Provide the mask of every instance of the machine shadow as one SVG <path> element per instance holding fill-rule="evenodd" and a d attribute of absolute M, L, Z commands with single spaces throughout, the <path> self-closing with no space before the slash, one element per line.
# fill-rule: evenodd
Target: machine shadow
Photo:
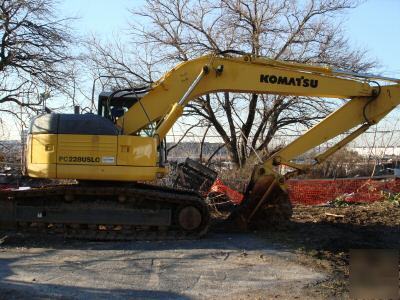
<path fill-rule="evenodd" d="M 191 299 L 186 296 L 171 292 L 165 291 L 140 290 L 128 289 L 106 289 L 86 288 L 71 286 L 66 286 L 47 284 L 32 284 L 7 281 L 0 281 L 0 300 L 17 299 L 65 299 L 69 297 L 68 295 L 74 295 L 73 299 L 114 299 L 112 298 L 123 299 L 125 298 L 134 299 Z"/>
<path fill-rule="evenodd" d="M 70 299 L 70 297 L 74 299 L 110 299 L 112 298 L 123 299 L 127 298 L 132 299 L 190 299 L 183 295 L 169 291 L 145 290 L 147 289 L 123 289 L 119 288 L 113 289 L 108 289 L 73 286 L 37 282 L 32 278 L 32 282 L 26 281 L 16 281 L 11 278 L 15 274 L 12 269 L 13 264 L 17 264 L 22 259 L 36 259 L 43 260 L 48 256 L 53 254 L 56 250 L 51 249 L 38 254 L 25 255 L 20 258 L 0 259 L 0 300 L 11 299 Z M 30 268 L 38 267 L 44 272 L 46 272 L 46 266 L 40 265 L 41 266 L 29 265 Z"/>
<path fill-rule="evenodd" d="M 291 221 L 283 226 L 277 227 L 258 227 L 252 230 L 243 231 L 225 227 L 220 227 L 215 223 L 205 237 L 195 240 L 147 241 L 94 241 L 67 239 L 54 236 L 30 236 L 7 233 L 8 237 L 0 247 L 6 248 L 23 246 L 28 248 L 43 247 L 61 250 L 65 249 L 74 250 L 128 250 L 149 251 L 203 249 L 230 250 L 281 250 L 290 251 L 300 248 L 310 250 L 326 250 L 335 252 L 358 248 L 390 248 L 400 249 L 400 227 L 377 224 L 364 225 L 344 223 L 338 223 L 326 221 L 322 222 L 305 222 Z"/>

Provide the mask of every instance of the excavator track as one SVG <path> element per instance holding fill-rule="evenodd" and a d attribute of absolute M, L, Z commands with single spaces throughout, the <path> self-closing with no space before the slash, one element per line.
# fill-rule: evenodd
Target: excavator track
<path fill-rule="evenodd" d="M 61 235 L 67 238 L 95 240 L 158 240 L 195 239 L 201 237 L 207 232 L 210 217 L 207 205 L 197 193 L 193 192 L 143 184 L 136 184 L 127 186 L 123 185 L 114 187 L 86 185 L 59 185 L 36 189 L 3 191 L 0 192 L 0 226 L 4 229 L 15 230 L 21 233 L 40 235 Z"/>

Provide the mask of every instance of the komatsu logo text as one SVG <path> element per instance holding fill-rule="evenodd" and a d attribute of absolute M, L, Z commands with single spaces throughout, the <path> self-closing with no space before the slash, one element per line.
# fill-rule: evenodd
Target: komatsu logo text
<path fill-rule="evenodd" d="M 318 86 L 318 80 L 314 79 L 305 78 L 304 76 L 298 77 L 291 77 L 281 76 L 271 75 L 261 74 L 260 77 L 260 82 L 265 83 L 284 85 L 299 86 L 307 88 L 308 87 L 313 88 L 317 88 Z"/>

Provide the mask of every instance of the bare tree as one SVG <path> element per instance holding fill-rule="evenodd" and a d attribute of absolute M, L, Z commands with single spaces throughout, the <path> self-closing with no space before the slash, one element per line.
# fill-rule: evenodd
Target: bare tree
<path fill-rule="evenodd" d="M 144 7 L 132 10 L 133 19 L 138 21 L 130 26 L 136 54 L 140 53 L 140 48 L 151 49 L 149 55 L 140 57 L 147 61 L 147 69 L 150 65 L 151 72 L 164 71 L 176 64 L 210 52 L 222 52 L 233 49 L 259 56 L 260 55 L 282 60 L 322 64 L 354 71 L 365 71 L 375 66 L 376 62 L 367 58 L 365 51 L 352 49 L 342 29 L 341 17 L 345 11 L 357 7 L 358 0 L 308 0 L 300 1 L 278 0 L 146 0 Z M 272 140 L 277 133 L 302 130 L 313 125 L 318 120 L 327 115 L 336 103 L 325 99 L 313 99 L 305 97 L 289 97 L 269 95 L 243 94 L 235 94 L 226 92 L 207 95 L 199 98 L 187 107 L 186 112 L 194 122 L 193 118 L 203 119 L 212 126 L 209 132 L 215 132 L 220 136 L 228 151 L 233 162 L 239 166 L 243 165 L 253 149 L 257 151 L 267 150 Z M 114 66 L 115 56 L 106 58 Z M 128 53 L 120 53 L 119 58 L 126 57 Z"/>
<path fill-rule="evenodd" d="M 126 45 L 121 40 L 117 39 L 106 42 L 93 36 L 85 43 L 87 51 L 85 58 L 93 77 L 103 79 L 102 84 L 116 89 L 125 88 L 129 85 L 148 85 L 154 81 L 161 75 L 154 67 L 153 55 L 151 51 L 145 47 L 141 49 L 136 49 L 133 44 Z"/>
<path fill-rule="evenodd" d="M 58 19 L 55 15 L 55 0 L 0 0 L 0 112 L 9 113 L 19 118 L 21 117 L 21 111 L 36 111 L 42 108 L 47 100 L 56 93 L 70 91 L 70 84 L 74 75 L 71 65 L 73 59 L 69 50 L 73 40 L 68 24 L 72 19 Z"/>

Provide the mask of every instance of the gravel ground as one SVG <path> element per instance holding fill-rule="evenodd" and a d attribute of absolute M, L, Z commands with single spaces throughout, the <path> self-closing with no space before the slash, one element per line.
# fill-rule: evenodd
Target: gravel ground
<path fill-rule="evenodd" d="M 354 205 L 343 207 L 323 207 L 299 206 L 295 208 L 292 221 L 284 227 L 248 233 L 221 232 L 220 228 L 214 227 L 205 239 L 188 241 L 160 242 L 108 242 L 66 241 L 54 238 L 45 239 L 10 236 L 1 244 L 1 232 L 0 237 L 0 299 L 55 299 L 111 299 L 127 298 L 158 299 L 162 298 L 177 299 L 214 299 L 222 297 L 236 299 L 323 299 L 348 298 L 348 249 L 361 248 L 377 248 L 400 249 L 400 207 L 394 203 L 381 202 L 368 205 Z"/>
<path fill-rule="evenodd" d="M 279 245 L 267 242 L 256 234 L 210 234 L 207 238 L 193 241 L 101 243 L 53 240 L 46 241 L 11 239 L 0 250 L 0 298 L 41 298 L 83 299 L 94 298 L 106 299 L 133 298 L 153 299 L 164 298 L 174 299 L 230 298 L 252 298 L 257 295 L 291 298 L 299 298 L 304 295 L 306 286 L 325 280 L 327 275 L 323 272 L 297 262 L 297 255 L 290 251 L 282 249 Z"/>

